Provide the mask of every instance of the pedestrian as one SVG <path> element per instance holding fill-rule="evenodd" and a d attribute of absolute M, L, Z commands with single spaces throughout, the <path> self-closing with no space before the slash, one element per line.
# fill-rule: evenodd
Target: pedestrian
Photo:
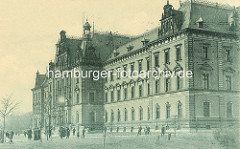
<path fill-rule="evenodd" d="M 171 133 L 168 133 L 168 140 L 172 139 L 171 138 Z"/>
<path fill-rule="evenodd" d="M 161 130 L 161 136 L 164 136 L 165 132 L 165 128 L 163 124 Z"/>
<path fill-rule="evenodd" d="M 137 136 L 140 135 L 141 135 L 142 128 L 143 127 L 139 126 Z"/>
<path fill-rule="evenodd" d="M 145 136 L 148 135 L 148 130 L 147 125 L 144 129 Z"/>
<path fill-rule="evenodd" d="M 147 129 L 148 135 L 151 135 L 150 128 L 148 125 Z"/>
<path fill-rule="evenodd" d="M 27 133 L 28 137 L 28 140 L 31 140 L 32 138 L 32 130 L 30 128 Z"/>
<path fill-rule="evenodd" d="M 39 140 L 42 142 L 41 132 L 41 128 L 39 128 L 38 131 Z"/>
<path fill-rule="evenodd" d="M 25 139 L 27 134 L 26 130 L 24 130 L 24 133 Z"/>
<path fill-rule="evenodd" d="M 66 130 L 66 132 L 67 130 L 66 135 L 67 133 L 66 138 L 70 139 L 69 138 L 70 134 L 70 130 L 67 126 Z"/>
<path fill-rule="evenodd" d="M 11 140 L 13 140 L 14 132 L 12 130 L 9 135 L 10 143 L 14 142 Z"/>
<path fill-rule="evenodd" d="M 86 132 L 85 128 L 83 128 L 82 133 L 82 138 L 85 138 L 85 132 Z"/>
<path fill-rule="evenodd" d="M 76 130 L 77 129 L 73 128 L 73 136 L 75 136 L 75 132 Z"/>

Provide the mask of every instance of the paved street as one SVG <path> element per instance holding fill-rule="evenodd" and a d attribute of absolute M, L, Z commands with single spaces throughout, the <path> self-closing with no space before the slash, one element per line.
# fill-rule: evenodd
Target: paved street
<path fill-rule="evenodd" d="M 180 134 L 176 136 L 172 135 L 170 142 L 167 138 L 167 136 L 162 137 L 160 136 L 158 141 L 158 135 L 159 134 L 155 133 L 150 136 L 138 136 L 134 133 L 108 133 L 106 139 L 106 143 L 105 148 L 108 149 L 120 149 L 120 148 L 124 149 L 141 148 L 141 149 L 160 148 L 168 149 L 172 148 L 181 149 L 202 149 L 206 148 L 208 149 L 213 148 L 211 149 L 216 149 L 221 148 L 216 142 L 212 136 L 212 133 L 197 133 L 199 134 L 194 133 Z M 60 139 L 56 134 L 51 141 L 47 141 L 44 135 L 42 142 L 38 141 L 30 141 L 22 135 L 18 136 L 14 136 L 13 145 L 8 142 L 4 144 L 0 144 L 0 148 L 6 149 L 9 148 L 33 149 L 44 148 L 58 148 L 56 149 L 65 148 L 71 148 L 75 149 L 79 148 L 84 149 L 97 149 L 104 148 L 103 141 L 103 134 L 87 134 L 85 139 L 70 136 L 70 139 Z"/>

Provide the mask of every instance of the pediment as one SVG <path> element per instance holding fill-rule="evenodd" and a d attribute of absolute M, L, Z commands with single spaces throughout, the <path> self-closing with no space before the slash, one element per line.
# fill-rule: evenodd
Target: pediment
<path fill-rule="evenodd" d="M 236 71 L 231 67 L 227 67 L 222 70 L 226 72 L 234 73 Z"/>
<path fill-rule="evenodd" d="M 199 69 L 201 70 L 208 71 L 212 71 L 213 69 L 211 65 L 210 65 L 206 62 L 202 64 L 198 64 L 200 65 Z"/>

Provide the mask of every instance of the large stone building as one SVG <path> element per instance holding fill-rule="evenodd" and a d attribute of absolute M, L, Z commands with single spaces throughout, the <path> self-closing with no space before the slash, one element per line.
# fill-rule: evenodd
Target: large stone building
<path fill-rule="evenodd" d="M 43 107 L 40 101 L 51 104 L 49 104 L 47 120 L 42 116 L 45 121 L 45 125 L 59 125 L 85 126 L 91 128 L 101 128 L 105 124 L 110 130 L 117 131 L 132 131 L 140 125 L 149 125 L 150 127 L 158 129 L 162 125 L 167 125 L 178 128 L 193 128 L 197 127 L 206 128 L 216 127 L 226 124 L 234 124 L 238 123 L 239 116 L 239 93 L 240 89 L 239 84 L 240 79 L 239 68 L 239 8 L 234 8 L 227 6 L 202 2 L 198 1 L 181 3 L 179 9 L 175 10 L 169 2 L 163 7 L 163 11 L 160 22 L 160 26 L 146 33 L 142 36 L 134 39 L 111 34 L 107 36 L 103 34 L 92 34 L 90 25 L 87 21 L 84 26 L 83 37 L 80 39 L 66 38 L 65 31 L 60 32 L 60 39 L 57 45 L 56 57 L 54 61 L 49 63 L 49 70 L 55 72 L 58 70 L 84 71 L 105 70 L 113 72 L 105 79 L 94 80 L 93 76 L 86 78 L 65 77 L 57 80 L 53 73 L 43 81 L 42 90 L 37 85 L 33 90 L 33 108 L 34 114 L 47 113 L 44 110 L 36 112 L 39 107 Z M 128 77 L 120 77 L 117 75 L 119 71 L 138 71 L 136 72 L 160 70 L 172 72 L 192 72 L 192 77 L 183 77 L 176 75 L 173 77 L 165 77 L 162 75 L 158 78 L 151 75 L 146 77 L 130 77 L 128 74 Z M 47 99 L 35 96 L 39 94 Z M 44 126 L 43 122 L 39 122 Z"/>

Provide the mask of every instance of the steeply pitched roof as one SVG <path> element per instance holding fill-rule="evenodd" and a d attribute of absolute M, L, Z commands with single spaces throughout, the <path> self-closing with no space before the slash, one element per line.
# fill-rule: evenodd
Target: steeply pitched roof
<path fill-rule="evenodd" d="M 36 89 L 40 87 L 44 81 L 45 79 L 45 74 L 39 74 L 39 72 L 37 72 L 35 80 L 35 87 L 32 89 Z"/>
<path fill-rule="evenodd" d="M 191 4 L 190 2 L 186 2 L 182 3 L 180 9 L 179 7 L 178 11 L 182 12 L 183 19 L 181 20 L 183 21 L 181 26 L 180 31 L 188 28 L 201 30 L 208 31 L 213 31 L 221 33 L 234 33 L 230 31 L 230 24 L 229 20 L 230 16 L 233 11 L 233 8 L 228 5 L 218 5 L 211 3 L 201 2 L 195 1 Z M 109 57 L 108 60 L 111 60 L 124 55 L 140 49 L 143 45 L 142 42 L 143 36 L 140 36 L 140 37 L 114 50 L 119 55 L 114 55 L 114 51 Z M 151 42 L 159 38 L 158 35 L 158 27 L 157 27 L 148 32 L 144 33 L 144 38 L 151 40 L 149 41 Z M 204 26 L 203 28 L 199 28 L 198 24 L 198 20 L 203 21 Z M 133 49 L 129 51 L 127 47 L 132 45 Z M 236 9 L 240 10 L 240 6 Z"/>
<path fill-rule="evenodd" d="M 149 40 L 149 42 L 154 40 L 157 39 L 158 35 L 158 28 L 156 28 L 152 29 L 153 30 L 147 32 L 140 36 L 136 39 L 123 45 L 116 49 L 117 52 L 119 52 L 119 55 L 115 57 L 118 57 L 126 54 L 129 52 L 128 49 L 129 46 L 132 46 L 131 52 L 134 51 L 135 51 L 141 48 L 142 46 L 143 48 L 143 44 L 142 41 L 144 37 L 145 39 Z M 115 58 L 114 53 L 112 53 L 109 57 L 108 61 L 109 60 L 113 59 Z"/>

